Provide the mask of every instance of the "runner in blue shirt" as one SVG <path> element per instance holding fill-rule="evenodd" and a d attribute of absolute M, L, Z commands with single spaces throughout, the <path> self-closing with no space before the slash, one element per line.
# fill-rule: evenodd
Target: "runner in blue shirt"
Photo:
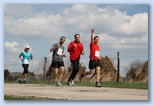
<path fill-rule="evenodd" d="M 26 84 L 26 80 L 28 72 L 29 62 L 30 64 L 30 58 L 32 61 L 33 57 L 31 53 L 32 52 L 29 52 L 30 47 L 28 46 L 26 46 L 24 50 L 19 56 L 19 57 L 22 62 L 22 66 L 24 70 L 22 75 L 21 76 L 19 80 L 19 83 L 22 84 L 22 83 Z"/>

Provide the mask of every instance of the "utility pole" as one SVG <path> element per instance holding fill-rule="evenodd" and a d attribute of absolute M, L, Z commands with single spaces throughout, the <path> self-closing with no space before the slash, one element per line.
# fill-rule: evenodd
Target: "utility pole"
<path fill-rule="evenodd" d="M 120 66 L 120 61 L 119 56 L 119 52 L 117 52 L 117 70 L 118 68 L 117 77 L 117 82 L 119 82 L 119 78 Z"/>

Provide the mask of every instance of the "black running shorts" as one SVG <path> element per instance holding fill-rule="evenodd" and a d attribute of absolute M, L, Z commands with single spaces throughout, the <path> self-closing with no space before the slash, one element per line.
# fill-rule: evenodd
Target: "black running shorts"
<path fill-rule="evenodd" d="M 96 67 L 100 67 L 100 60 L 94 60 L 90 59 L 89 62 L 89 69 L 95 69 Z"/>
<path fill-rule="evenodd" d="M 51 66 L 54 68 L 59 68 L 63 66 L 64 68 L 64 62 L 62 61 L 58 61 L 52 60 L 52 62 Z"/>

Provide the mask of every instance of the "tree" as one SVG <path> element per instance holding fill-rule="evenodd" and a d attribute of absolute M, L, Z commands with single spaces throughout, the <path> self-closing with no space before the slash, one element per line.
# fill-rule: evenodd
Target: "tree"
<path fill-rule="evenodd" d="M 10 73 L 7 68 L 6 70 L 5 68 L 4 73 L 4 80 L 8 78 L 10 74 Z"/>

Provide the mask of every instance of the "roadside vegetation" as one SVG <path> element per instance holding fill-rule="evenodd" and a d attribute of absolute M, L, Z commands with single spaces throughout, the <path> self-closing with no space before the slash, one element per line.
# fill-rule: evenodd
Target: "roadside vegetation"
<path fill-rule="evenodd" d="M 117 82 L 117 70 L 112 59 L 107 56 L 105 56 L 100 58 L 101 66 L 101 71 L 100 82 L 102 83 L 103 87 L 107 87 L 122 88 L 140 89 L 144 89 L 148 90 L 148 61 L 143 62 L 137 61 L 132 62 L 129 67 L 126 68 L 127 72 L 126 76 L 125 78 L 121 77 L 119 77 L 119 82 Z M 75 79 L 75 86 L 95 86 L 95 81 L 96 77 L 95 72 L 92 76 L 88 77 L 84 77 L 80 83 L 79 78 L 80 74 L 85 72 L 86 68 L 86 66 L 84 66 L 81 62 L 80 67 L 80 69 Z M 45 76 L 47 77 L 53 71 L 52 67 L 49 67 L 47 72 L 43 75 L 36 75 L 32 72 L 31 71 L 28 75 L 27 84 L 47 84 L 47 82 L 45 82 Z M 4 82 L 7 83 L 18 83 L 18 80 L 21 74 L 22 73 L 16 73 L 12 74 L 7 70 L 5 70 L 4 73 Z M 70 65 L 65 71 L 62 81 L 62 84 L 67 87 L 66 83 L 72 71 L 72 66 Z M 54 85 L 58 77 L 58 75 L 54 77 L 56 78 L 52 78 L 52 83 L 49 85 Z M 43 67 L 43 61 L 39 66 Z"/>
<path fill-rule="evenodd" d="M 105 87 L 119 88 L 123 88 L 136 89 L 141 89 L 148 90 L 148 83 L 144 82 L 146 83 L 138 82 L 118 82 L 104 81 L 103 83 L 102 81 L 102 86 Z M 75 82 L 75 86 L 89 86 L 94 87 L 95 85 L 95 83 L 93 82 Z M 47 84 L 47 82 L 40 81 L 38 82 L 27 82 L 27 84 Z M 55 81 L 54 81 L 49 84 L 49 85 L 54 86 L 55 85 Z M 67 82 L 62 82 L 63 86 L 67 86 L 66 83 Z M 7 83 L 12 83 L 13 84 L 18 82 L 12 82 L 8 81 L 10 82 L 4 82 Z"/>

